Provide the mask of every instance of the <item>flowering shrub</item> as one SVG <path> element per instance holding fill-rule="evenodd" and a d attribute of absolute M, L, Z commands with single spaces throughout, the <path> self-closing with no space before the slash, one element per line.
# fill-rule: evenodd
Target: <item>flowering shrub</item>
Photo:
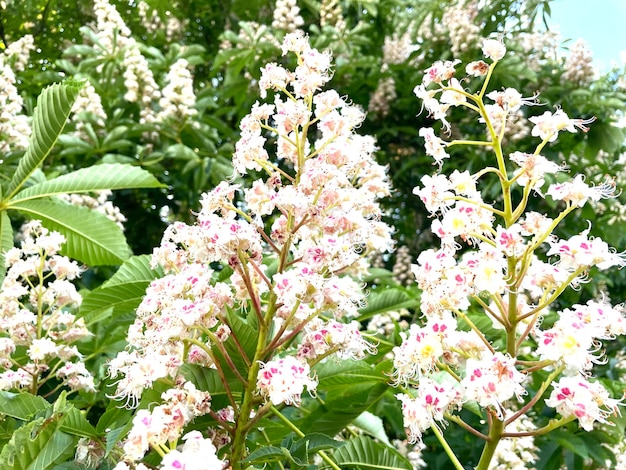
<path fill-rule="evenodd" d="M 0 258 L 8 271 L 2 290 L 4 390 L 0 390 L 0 468 L 200 469 L 245 468 L 440 468 L 449 457 L 456 468 L 619 468 L 623 442 L 624 337 L 623 293 L 624 235 L 624 132 L 617 124 L 625 108 L 623 71 L 599 74 L 585 45 L 577 42 L 563 56 L 558 33 L 537 25 L 550 1 L 353 2 L 346 0 L 254 2 L 96 0 L 89 2 L 31 0 L 3 5 L 0 72 L 6 79 L 1 94 Z M 61 253 L 82 263 L 72 288 L 58 266 L 77 264 L 57 254 L 34 253 L 60 230 L 66 238 Z M 43 220 L 26 226 L 35 239 L 14 249 L 13 230 L 24 216 Z"/>

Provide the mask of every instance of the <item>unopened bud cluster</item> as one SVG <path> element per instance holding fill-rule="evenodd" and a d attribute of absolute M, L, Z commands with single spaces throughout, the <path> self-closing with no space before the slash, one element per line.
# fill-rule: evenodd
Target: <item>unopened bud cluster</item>
<path fill-rule="evenodd" d="M 569 54 L 565 62 L 565 71 L 563 75 L 564 79 L 575 84 L 580 87 L 585 87 L 591 84 L 595 77 L 596 73 L 593 64 L 593 55 L 587 43 L 582 39 L 578 39 L 569 47 Z"/>
<path fill-rule="evenodd" d="M 276 0 L 275 9 L 274 7 L 272 27 L 290 32 L 292 32 L 299 28 L 305 23 L 300 13 L 300 9 L 297 5 L 296 0 Z"/>

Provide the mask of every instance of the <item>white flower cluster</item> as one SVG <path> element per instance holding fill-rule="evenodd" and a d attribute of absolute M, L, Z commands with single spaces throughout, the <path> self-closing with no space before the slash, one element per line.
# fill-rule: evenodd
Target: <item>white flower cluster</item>
<path fill-rule="evenodd" d="M 564 79 L 581 87 L 587 86 L 592 83 L 596 75 L 596 71 L 593 66 L 593 55 L 584 39 L 580 38 L 573 43 L 570 48 L 570 52 L 565 62 L 565 66 L 566 70 L 563 75 Z"/>
<path fill-rule="evenodd" d="M 407 61 L 411 53 L 415 50 L 415 46 L 413 45 L 410 33 L 408 31 L 400 36 L 397 34 L 385 37 L 383 48 L 383 64 L 401 64 Z"/>
<path fill-rule="evenodd" d="M 477 43 L 479 38 L 480 28 L 476 23 L 475 19 L 478 12 L 477 1 L 471 0 L 466 2 L 462 2 L 446 9 L 442 18 L 442 24 L 448 32 L 448 37 L 453 55 L 457 56 L 467 51 Z"/>
<path fill-rule="evenodd" d="M 457 2 L 451 2 L 445 9 L 441 19 L 435 17 L 431 14 L 427 15 L 419 27 L 417 33 L 420 43 L 443 41 L 449 43 L 451 50 L 455 56 L 462 54 L 475 46 L 479 42 L 480 34 L 480 26 L 477 24 L 476 17 L 478 13 L 478 6 L 476 0 L 461 0 Z"/>
<path fill-rule="evenodd" d="M 188 118 L 192 118 L 198 113 L 194 106 L 196 99 L 195 93 L 193 87 L 193 79 L 190 71 L 188 62 L 184 59 L 178 59 L 171 67 L 165 79 L 166 85 L 162 91 L 162 96 L 159 102 L 161 109 L 157 116 L 157 120 L 177 119 L 184 123 Z"/>
<path fill-rule="evenodd" d="M 149 67 L 147 60 L 141 53 L 135 39 L 131 37 L 131 32 L 124 22 L 114 6 L 110 4 L 108 0 L 94 0 L 94 11 L 97 20 L 95 28 L 96 34 L 105 54 L 112 54 L 121 49 L 123 56 L 123 62 L 121 66 L 124 70 L 123 77 L 127 91 L 123 98 L 130 102 L 137 102 L 141 104 L 140 117 L 140 123 L 146 123 L 155 122 L 156 114 L 151 108 L 152 103 L 159 100 L 161 96 L 160 90 Z"/>
<path fill-rule="evenodd" d="M 22 113 L 23 101 L 16 87 L 16 78 L 14 73 L 10 66 L 5 64 L 0 64 L 0 152 L 5 153 L 13 151 L 26 149 L 31 131 L 28 117 Z"/>
<path fill-rule="evenodd" d="M 138 13 L 143 25 L 149 33 L 155 33 L 162 30 L 164 31 L 167 41 L 171 41 L 184 30 L 185 23 L 177 18 L 168 11 L 166 13 L 167 18 L 165 24 L 156 10 L 151 10 L 149 4 L 142 0 L 137 3 Z"/>
<path fill-rule="evenodd" d="M 537 71 L 544 63 L 556 60 L 558 47 L 560 42 L 560 32 L 556 27 L 549 30 L 542 30 L 525 33 L 521 33 L 518 37 L 521 48 L 525 58 L 525 64 L 532 70 Z"/>
<path fill-rule="evenodd" d="M 394 79 L 392 76 L 380 79 L 376 89 L 372 95 L 368 107 L 368 111 L 381 117 L 387 116 L 390 110 L 390 103 L 397 98 Z"/>
<path fill-rule="evenodd" d="M 346 24 L 343 15 L 341 7 L 338 0 L 322 0 L 320 7 L 320 24 L 322 27 L 327 26 L 333 26 L 337 31 L 342 31 L 346 29 Z"/>
<path fill-rule="evenodd" d="M 95 124 L 103 128 L 108 117 L 106 112 L 103 107 L 101 98 L 91 83 L 86 83 L 81 89 L 72 109 L 73 113 L 71 119 L 75 123 L 77 132 L 79 136 L 84 135 L 83 129 L 86 127 L 82 114 L 87 114 L 95 118 Z"/>
<path fill-rule="evenodd" d="M 183 444 L 177 449 L 169 447 L 169 443 L 176 442 L 181 436 L 185 426 L 196 417 L 206 415 L 210 409 L 211 397 L 209 393 L 197 389 L 192 382 L 183 382 L 176 387 L 163 392 L 161 396 L 163 403 L 156 406 L 150 410 L 146 409 L 139 410 L 133 419 L 133 424 L 132 428 L 123 444 L 124 460 L 115 467 L 116 470 L 127 470 L 131 468 L 138 470 L 146 468 L 142 463 L 136 464 L 150 448 L 167 449 L 160 466 L 160 470 L 181 469 L 190 469 L 207 470 L 223 468 L 223 463 L 216 455 L 217 450 L 209 439 L 205 439 L 199 431 L 191 431 L 182 436 Z"/>
<path fill-rule="evenodd" d="M 620 188 L 626 186 L 626 151 L 616 157 L 604 151 L 599 151 L 592 159 L 574 154 L 570 154 L 567 158 L 571 165 L 586 168 L 586 172 L 590 177 L 590 182 L 596 186 L 607 184 Z M 626 221 L 626 205 L 620 197 L 609 200 L 591 200 L 590 204 L 593 208 L 596 214 L 603 214 L 610 210 L 611 218 L 605 222 L 609 225 Z M 611 178 L 607 180 L 606 173 L 606 168 L 610 169 Z"/>
<path fill-rule="evenodd" d="M 32 221 L 23 226 L 21 247 L 15 247 L 7 251 L 5 257 L 7 272 L 0 289 L 0 384 L 0 390 L 30 389 L 31 393 L 35 393 L 40 385 L 53 379 L 73 390 L 95 391 L 93 378 L 82 361 L 82 357 L 74 343 L 91 335 L 82 318 L 77 318 L 69 310 L 80 305 L 82 298 L 71 281 L 80 275 L 81 269 L 75 262 L 58 254 L 61 246 L 65 241 L 63 235 L 44 229 L 39 221 Z"/>
<path fill-rule="evenodd" d="M 384 336 L 388 336 L 393 333 L 397 324 L 403 329 L 408 329 L 409 326 L 406 320 L 401 320 L 402 317 L 409 317 L 409 311 L 405 309 L 401 309 L 398 311 L 390 311 L 372 316 L 367 325 L 367 331 Z"/>
<path fill-rule="evenodd" d="M 509 140 L 513 142 L 518 141 L 526 137 L 530 134 L 531 130 L 527 120 L 522 110 L 518 109 L 509 113 L 506 120 L 506 127 L 504 130 L 503 141 Z"/>
<path fill-rule="evenodd" d="M 421 442 L 417 442 L 411 445 L 407 440 L 393 440 L 392 445 L 403 455 L 407 457 L 412 466 L 414 470 L 418 470 L 424 468 L 428 468 L 428 466 L 422 457 L 422 452 L 426 449 L 426 445 Z"/>
<path fill-rule="evenodd" d="M 24 70 L 29 60 L 31 51 L 35 49 L 34 40 L 32 35 L 28 34 L 8 45 L 4 52 L 4 56 L 9 58 L 12 62 L 12 67 L 15 72 L 20 72 Z"/>
<path fill-rule="evenodd" d="M 318 382 L 316 378 L 311 376 L 310 366 L 305 362 L 291 356 L 273 360 L 261 365 L 258 376 L 257 382 L 257 386 L 260 393 L 275 405 L 283 403 L 288 404 L 299 404 L 301 400 L 301 396 L 305 388 L 312 394 L 315 392 Z"/>
<path fill-rule="evenodd" d="M 142 105 L 140 123 L 146 123 L 155 122 L 156 114 L 151 108 L 151 103 L 160 99 L 161 95 L 159 88 L 149 67 L 148 61 L 141 53 L 138 47 L 134 46 L 125 50 L 124 58 L 122 66 L 125 70 L 123 74 L 125 84 L 127 91 L 123 98 L 130 102 L 138 102 Z"/>
<path fill-rule="evenodd" d="M 131 37 L 131 32 L 119 14 L 115 6 L 111 5 L 108 0 L 94 0 L 94 13 L 96 17 L 96 35 L 101 45 L 105 52 L 111 52 L 119 48 L 122 48 L 132 44 L 134 41 Z"/>
<path fill-rule="evenodd" d="M 274 8 L 272 27 L 290 32 L 292 32 L 299 28 L 305 23 L 300 13 L 300 9 L 297 5 L 296 0 L 277 0 Z"/>
<path fill-rule="evenodd" d="M 414 278 L 411 269 L 413 258 L 407 245 L 403 245 L 398 248 L 396 252 L 396 260 L 392 269 L 394 281 L 402 285 L 406 285 L 412 282 Z"/>
<path fill-rule="evenodd" d="M 223 50 L 232 48 L 243 49 L 250 49 L 260 51 L 265 43 L 272 45 L 273 47 L 280 48 L 281 44 L 274 35 L 270 27 L 252 21 L 248 22 L 240 22 L 237 34 L 237 39 L 232 42 L 227 40 L 222 41 L 219 48 Z M 257 52 L 255 59 L 260 58 L 260 52 Z"/>
<path fill-rule="evenodd" d="M 104 190 L 96 192 L 94 197 L 84 194 L 61 194 L 58 197 L 71 204 L 90 208 L 104 214 L 108 218 L 114 222 L 124 231 L 124 224 L 127 220 L 125 216 L 121 213 L 119 208 L 107 199 L 112 195 L 112 191 L 108 190 Z"/>
<path fill-rule="evenodd" d="M 22 113 L 23 107 L 23 100 L 17 91 L 15 72 L 22 71 L 29 59 L 29 55 L 34 46 L 32 35 L 27 35 L 7 46 L 4 54 L 0 54 L 0 153 L 7 153 L 26 149 L 31 132 L 28 117 Z"/>

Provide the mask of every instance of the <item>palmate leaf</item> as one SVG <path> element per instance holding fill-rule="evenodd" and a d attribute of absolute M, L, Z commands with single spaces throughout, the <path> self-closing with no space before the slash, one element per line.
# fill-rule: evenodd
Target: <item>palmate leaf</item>
<path fill-rule="evenodd" d="M 410 462 L 394 449 L 388 446 L 376 442 L 365 436 L 358 436 L 357 438 L 348 440 L 344 445 L 336 450 L 333 454 L 333 458 L 338 465 L 342 468 L 374 469 L 379 470 L 412 470 L 413 468 Z"/>
<path fill-rule="evenodd" d="M 8 207 L 25 200 L 68 193 L 80 193 L 104 190 L 128 189 L 133 188 L 153 188 L 162 186 L 154 176 L 141 168 L 123 164 L 102 164 L 81 169 L 29 187 L 15 195 Z"/>
<path fill-rule="evenodd" d="M 5 192 L 5 199 L 9 200 L 15 195 L 28 179 L 31 174 L 38 168 L 48 155 L 55 144 L 64 127 L 73 105 L 84 83 L 80 81 L 68 80 L 62 83 L 54 84 L 44 89 L 38 97 L 32 120 L 32 132 L 26 153 L 20 160 L 16 171 L 13 175 Z"/>
<path fill-rule="evenodd" d="M 65 236 L 66 242 L 63 247 L 63 253 L 69 257 L 80 261 L 88 265 L 113 265 L 120 264 L 130 256 L 130 249 L 120 228 L 103 214 L 81 206 L 77 206 L 50 199 L 39 199 L 23 201 L 11 207 L 33 218 L 41 220 L 43 225 L 50 230 L 58 231 Z"/>
<path fill-rule="evenodd" d="M 289 449 L 291 457 L 296 464 L 304 466 L 307 465 L 312 458 L 314 454 L 320 451 L 328 449 L 334 449 L 343 445 L 344 441 L 338 441 L 324 434 L 318 433 L 310 433 L 292 444 Z"/>
<path fill-rule="evenodd" d="M 246 319 L 241 318 L 235 311 L 229 311 L 226 316 L 232 331 L 232 336 L 225 341 L 224 346 L 233 362 L 236 367 L 243 376 L 247 376 L 248 368 L 246 361 L 253 357 L 257 342 L 257 336 L 258 328 L 254 313 L 250 312 Z M 226 374 L 227 378 L 234 378 L 235 374 L 229 374 L 230 368 L 228 364 L 224 360 L 223 365 L 226 370 Z M 241 347 L 246 354 L 247 358 L 242 357 L 242 354 L 233 337 L 236 336 Z M 222 354 L 216 353 L 217 358 L 221 358 Z"/>
<path fill-rule="evenodd" d="M 84 318 L 85 322 L 89 325 L 111 315 L 115 317 L 128 312 L 133 312 L 141 302 L 147 288 L 153 280 L 163 275 L 163 270 L 150 268 L 150 255 L 142 255 L 129 258 L 111 278 L 98 288 L 85 295 L 78 314 Z"/>

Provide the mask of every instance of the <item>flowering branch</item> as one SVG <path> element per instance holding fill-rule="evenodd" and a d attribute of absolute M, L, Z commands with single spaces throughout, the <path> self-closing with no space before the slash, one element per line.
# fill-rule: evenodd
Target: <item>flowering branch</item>
<path fill-rule="evenodd" d="M 522 105 L 536 105 L 536 95 L 528 99 L 512 88 L 487 93 L 490 75 L 507 50 L 501 40 L 484 40 L 483 53 L 493 61 L 488 68 L 483 61 L 467 64 L 467 74 L 485 77 L 479 94 L 470 94 L 459 85 L 472 78 L 455 79 L 457 61 L 438 61 L 426 70 L 422 83 L 413 90 L 430 114 L 449 130 L 446 113 L 452 105 L 476 110 L 491 142 L 457 140 L 447 143 L 435 135 L 433 128 L 420 128 L 419 135 L 425 139 L 425 150 L 441 168 L 451 145 L 490 146 L 496 164 L 473 175 L 456 170 L 450 175 L 424 176 L 415 191 L 431 214 L 441 214 L 432 224 L 432 231 L 441 241 L 441 249 L 422 252 L 412 270 L 421 289 L 421 309 L 426 321 L 423 326 L 412 325 L 407 333 L 402 333 L 402 344 L 394 349 L 394 384 L 404 386 L 404 392 L 398 394 L 410 443 L 420 440 L 423 432 L 432 428 L 456 467 L 456 458 L 443 439 L 439 424 L 445 417 L 453 422 L 453 410 L 470 400 L 486 410 L 488 434 L 458 424 L 486 441 L 477 469 L 485 470 L 491 467 L 503 437 L 537 435 L 524 418 L 542 399 L 561 414 L 560 424 L 577 418 L 584 429 L 592 429 L 594 421 L 604 423 L 623 401 L 612 399 L 600 383 L 586 380 L 593 363 L 601 362 L 598 339 L 612 339 L 615 334 L 626 334 L 626 320 L 620 311 L 603 302 L 591 302 L 562 311 L 552 327 L 541 325 L 541 316 L 568 287 L 578 288 L 594 265 L 601 269 L 626 265 L 625 255 L 616 253 L 601 239 L 588 237 L 589 230 L 562 241 L 553 233 L 563 218 L 588 201 L 613 196 L 615 188 L 588 187 L 579 174 L 570 182 L 551 184 L 545 194 L 566 204 L 555 219 L 527 210 L 532 193 L 544 198 L 545 176 L 564 169 L 538 153 L 549 142 L 555 141 L 560 131 L 585 130 L 590 120 L 569 119 L 562 110 L 529 119 L 536 125 L 531 133 L 543 139 L 534 154 L 514 152 L 506 156 L 502 144 L 509 115 L 516 113 Z M 499 178 L 501 210 L 485 204 L 475 183 L 486 173 L 495 173 Z M 472 298 L 499 329 L 504 329 L 503 342 L 493 341 L 467 313 Z M 530 399 L 525 385 L 531 375 L 549 367 L 554 368 Z M 535 360 L 521 361 L 518 356 L 522 343 L 531 349 L 523 354 Z M 545 256 L 550 262 L 542 261 L 539 248 L 549 244 Z M 552 423 L 540 430 L 541 434 L 558 426 Z M 522 187 L 521 198 L 516 202 L 516 186 Z M 469 331 L 456 329 L 461 321 L 469 327 Z M 473 250 L 461 251 L 461 240 Z M 522 406 L 509 404 L 514 396 Z M 551 396 L 543 397 L 551 386 Z M 511 164 L 519 168 L 509 172 Z"/>

